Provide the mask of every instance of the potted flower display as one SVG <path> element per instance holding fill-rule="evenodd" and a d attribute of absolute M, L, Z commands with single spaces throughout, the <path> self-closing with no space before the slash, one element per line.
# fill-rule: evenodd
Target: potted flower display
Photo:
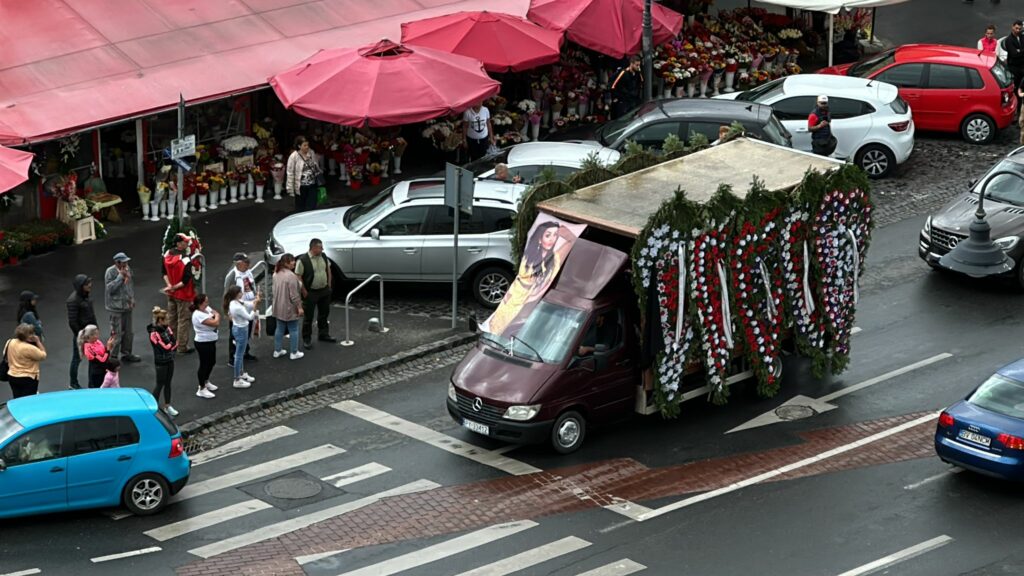
<path fill-rule="evenodd" d="M 358 165 L 354 165 L 350 167 L 349 174 L 350 178 L 349 185 L 351 189 L 356 190 L 362 188 L 363 172 L 362 166 Z"/>
<path fill-rule="evenodd" d="M 369 185 L 374 186 L 379 185 L 381 181 L 382 169 L 381 164 L 374 162 L 369 164 L 367 171 L 367 180 Z"/>
<path fill-rule="evenodd" d="M 276 156 L 271 168 L 271 174 L 273 178 L 274 186 L 274 200 L 280 200 L 282 197 L 282 192 L 285 174 L 285 164 L 279 160 L 281 160 L 281 156 Z"/>
<path fill-rule="evenodd" d="M 263 197 L 267 178 L 267 173 L 257 167 L 252 170 L 251 174 L 255 187 L 255 203 L 264 203 Z"/>

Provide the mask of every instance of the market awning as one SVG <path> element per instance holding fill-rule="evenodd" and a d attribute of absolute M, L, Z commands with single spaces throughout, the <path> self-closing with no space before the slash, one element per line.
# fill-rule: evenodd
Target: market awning
<path fill-rule="evenodd" d="M 756 0 L 758 3 L 774 5 L 811 11 L 825 12 L 833 15 L 838 13 L 843 9 L 870 8 L 902 3 L 910 0 Z"/>
<path fill-rule="evenodd" d="M 181 93 L 190 104 L 264 87 L 268 77 L 314 54 L 319 49 L 364 45 L 385 37 L 400 38 L 401 23 L 460 11 L 493 10 L 524 17 L 530 0 L 390 0 L 382 3 L 357 0 L 258 0 L 211 2 L 207 0 L 117 0 L 36 0 L 0 3 L 0 110 L 0 144 L 15 145 L 55 138 L 84 129 L 174 108 Z"/>
<path fill-rule="evenodd" d="M 534 22 L 548 29 L 565 32 L 568 39 L 581 45 L 614 58 L 621 58 L 638 53 L 641 49 L 642 31 L 643 0 L 532 0 L 527 17 Z M 654 45 L 671 40 L 682 29 L 683 15 L 655 3 L 651 7 Z"/>
<path fill-rule="evenodd" d="M 0 146 L 0 195 L 12 189 L 28 179 L 28 174 L 34 154 L 20 150 L 16 150 Z"/>

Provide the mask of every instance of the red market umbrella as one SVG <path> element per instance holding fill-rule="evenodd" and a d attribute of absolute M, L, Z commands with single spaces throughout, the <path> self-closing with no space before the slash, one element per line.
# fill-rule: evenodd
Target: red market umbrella
<path fill-rule="evenodd" d="M 10 190 L 27 180 L 29 170 L 34 154 L 0 146 L 0 194 Z"/>
<path fill-rule="evenodd" d="M 473 58 L 482 62 L 486 70 L 492 72 L 520 71 L 559 61 L 563 36 L 561 32 L 546 29 L 523 18 L 507 14 L 481 11 L 477 12 L 461 12 L 402 24 L 402 42 L 436 49 Z"/>
<path fill-rule="evenodd" d="M 486 75 L 480 61 L 423 47 L 402 46 L 385 39 L 373 45 L 357 48 L 322 50 L 294 67 L 270 78 L 269 82 L 284 105 L 307 117 L 349 126 L 385 127 L 419 122 L 462 111 L 499 92 L 500 84 Z"/>
<path fill-rule="evenodd" d="M 615 58 L 622 58 L 639 52 L 642 47 L 643 0 L 532 0 L 526 18 L 548 29 L 565 32 L 569 40 L 586 47 Z M 679 33 L 683 23 L 683 15 L 653 2 L 652 9 L 653 39 L 655 45 L 669 40 Z"/>

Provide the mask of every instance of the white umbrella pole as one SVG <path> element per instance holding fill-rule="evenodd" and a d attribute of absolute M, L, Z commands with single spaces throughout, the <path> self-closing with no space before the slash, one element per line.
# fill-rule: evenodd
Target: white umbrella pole
<path fill-rule="evenodd" d="M 834 15 L 829 12 L 828 31 L 828 66 L 833 66 L 834 35 Z"/>

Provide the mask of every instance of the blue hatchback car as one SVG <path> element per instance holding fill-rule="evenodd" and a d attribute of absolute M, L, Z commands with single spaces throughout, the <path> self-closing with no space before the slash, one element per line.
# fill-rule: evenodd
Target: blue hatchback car
<path fill-rule="evenodd" d="M 986 475 L 1012 480 L 1024 480 L 1024 358 L 1001 368 L 962 400 L 943 411 L 939 418 L 935 438 L 936 452 L 943 461 Z"/>
<path fill-rule="evenodd" d="M 152 395 L 146 390 L 130 388 L 61 391 L 14 399 L 0 406 L 0 518 L 87 508 L 124 506 L 135 515 L 154 514 L 165 506 L 171 496 L 183 488 L 189 479 L 190 465 L 178 428 L 158 407 Z"/>

